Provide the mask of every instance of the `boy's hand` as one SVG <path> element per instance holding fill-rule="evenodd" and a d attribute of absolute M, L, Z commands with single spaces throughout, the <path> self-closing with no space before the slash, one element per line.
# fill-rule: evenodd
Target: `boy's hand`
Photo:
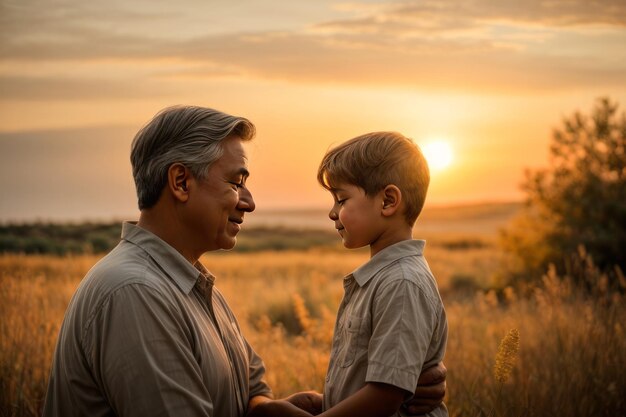
<path fill-rule="evenodd" d="M 322 394 L 318 393 L 314 391 L 306 391 L 293 394 L 285 399 L 287 401 L 299 408 L 306 411 L 311 414 L 316 415 L 320 414 L 322 411 Z"/>
<path fill-rule="evenodd" d="M 297 407 L 297 406 L 286 400 L 269 400 L 271 401 L 266 401 L 257 405 L 247 413 L 246 417 L 311 417 L 311 414 Z"/>
<path fill-rule="evenodd" d="M 420 415 L 430 412 L 442 403 L 446 392 L 446 376 L 447 370 L 442 361 L 438 364 L 423 371 L 420 375 L 414 397 L 410 400 L 406 402 L 403 406 L 410 415 Z"/>

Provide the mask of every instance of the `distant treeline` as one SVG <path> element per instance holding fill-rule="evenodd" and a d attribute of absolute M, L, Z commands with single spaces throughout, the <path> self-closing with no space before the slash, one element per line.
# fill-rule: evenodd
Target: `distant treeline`
<path fill-rule="evenodd" d="M 108 252 L 120 242 L 121 222 L 114 221 L 107 223 L 54 223 L 0 224 L 0 254 L 5 253 L 64 255 L 75 254 L 98 254 Z M 313 248 L 325 248 L 336 249 L 342 247 L 341 240 L 333 230 L 301 229 L 282 226 L 254 226 L 243 229 L 238 236 L 234 252 L 250 252 L 268 250 L 278 251 L 289 250 L 305 250 Z M 442 247 L 449 250 L 463 250 L 491 246 L 490 242 L 484 240 L 479 237 L 459 235 L 452 237 L 429 240 L 430 245 Z"/>
<path fill-rule="evenodd" d="M 121 222 L 111 222 L 109 223 L 92 223 L 70 224 L 46 223 L 14 224 L 0 225 L 0 253 L 45 254 L 59 255 L 108 252 L 120 242 Z M 286 250 L 291 249 L 300 250 L 316 247 L 335 247 L 341 243 L 336 234 L 331 231 L 311 230 L 298 230 L 281 227 L 256 227 L 242 230 L 238 238 L 238 242 L 235 250 L 239 252 L 247 252 L 263 250 Z"/>
<path fill-rule="evenodd" d="M 341 247 L 341 241 L 337 233 L 333 230 L 297 229 L 286 227 L 267 227 L 260 226 L 247 229 L 244 228 L 238 237 L 236 246 L 234 250 L 240 252 L 249 252 L 263 250 L 305 250 L 311 248 L 318 248 L 322 247 L 335 248 Z"/>
<path fill-rule="evenodd" d="M 119 242 L 120 238 L 121 224 L 117 222 L 105 223 L 58 224 L 50 223 L 40 223 L 0 225 L 0 253 L 49 254 L 58 255 L 107 252 Z"/>

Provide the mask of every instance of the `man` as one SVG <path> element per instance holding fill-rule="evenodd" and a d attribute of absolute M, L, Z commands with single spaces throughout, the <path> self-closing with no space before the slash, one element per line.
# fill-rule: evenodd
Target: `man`
<path fill-rule="evenodd" d="M 196 416 L 243 417 L 258 404 L 272 398 L 271 389 L 264 380 L 265 366 L 241 333 L 237 320 L 214 284 L 214 278 L 198 260 L 207 251 L 233 248 L 245 214 L 255 210 L 255 203 L 245 183 L 249 175 L 244 143 L 254 138 L 255 126 L 247 120 L 202 107 L 172 107 L 161 112 L 137 134 L 132 144 L 131 160 L 141 214 L 138 223 L 123 223 L 121 243 L 89 271 L 70 302 L 57 342 L 44 409 L 44 416 Z M 429 408 L 431 403 L 441 403 L 445 389 L 445 368 L 441 365 L 423 376 L 426 386 L 417 390 L 416 406 Z M 305 392 L 292 395 L 287 400 L 313 414 L 321 408 L 320 394 Z"/>

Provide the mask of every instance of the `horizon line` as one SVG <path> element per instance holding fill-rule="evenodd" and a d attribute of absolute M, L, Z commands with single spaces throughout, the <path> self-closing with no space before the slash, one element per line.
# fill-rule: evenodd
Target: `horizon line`
<path fill-rule="evenodd" d="M 110 223 L 128 221 L 135 221 L 138 217 L 138 213 L 135 214 L 117 214 L 105 217 L 103 216 L 84 216 L 80 215 L 72 217 L 55 217 L 33 216 L 25 218 L 0 218 L 0 226 L 36 224 L 73 224 L 96 223 Z M 495 199 L 493 200 L 483 199 L 477 200 L 467 200 L 445 203 L 439 203 L 425 204 L 424 211 L 447 209 L 469 208 L 472 207 L 523 204 L 524 199 Z M 262 215 L 282 213 L 301 213 L 327 211 L 328 206 L 291 206 L 287 207 L 275 206 L 256 209 L 255 213 Z M 247 216 L 255 216 L 254 212 Z"/>

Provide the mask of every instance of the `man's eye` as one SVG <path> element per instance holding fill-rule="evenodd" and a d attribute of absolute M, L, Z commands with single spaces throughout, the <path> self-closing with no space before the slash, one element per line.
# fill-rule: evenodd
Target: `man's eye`
<path fill-rule="evenodd" d="M 230 184 L 234 185 L 237 189 L 242 188 L 240 187 L 244 187 L 245 184 L 242 182 L 230 182 Z"/>

